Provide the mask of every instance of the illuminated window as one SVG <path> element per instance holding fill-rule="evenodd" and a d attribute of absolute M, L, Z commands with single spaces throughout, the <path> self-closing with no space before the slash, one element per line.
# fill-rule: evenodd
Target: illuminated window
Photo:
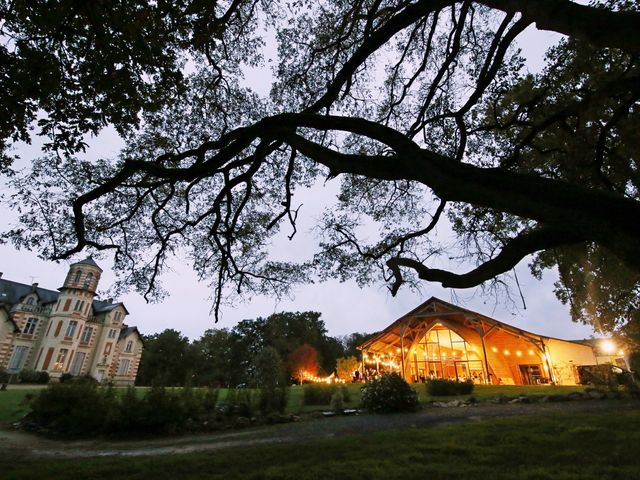
<path fill-rule="evenodd" d="M 59 353 L 53 367 L 54 372 L 55 371 L 62 371 L 64 366 L 64 363 L 66 359 L 68 354 L 68 350 L 66 349 L 60 349 Z"/>
<path fill-rule="evenodd" d="M 445 378 L 457 380 L 469 380 L 479 383 L 484 383 L 486 379 L 483 363 L 476 349 L 457 333 L 438 323 L 417 343 L 413 357 L 408 363 L 408 367 L 411 371 L 414 381 L 423 381 L 433 378 Z"/>

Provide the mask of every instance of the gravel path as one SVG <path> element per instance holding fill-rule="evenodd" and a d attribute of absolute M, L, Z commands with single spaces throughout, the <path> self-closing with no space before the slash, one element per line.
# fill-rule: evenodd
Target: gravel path
<path fill-rule="evenodd" d="M 226 448 L 268 444 L 306 442 L 323 438 L 412 427 L 435 427 L 470 421 L 480 421 L 493 418 L 529 415 L 559 415 L 575 413 L 592 413 L 616 410 L 640 410 L 640 403 L 636 400 L 594 400 L 551 403 L 519 404 L 481 404 L 467 407 L 449 408 L 427 408 L 417 413 L 409 414 L 343 416 L 310 420 L 281 425 L 251 428 L 235 431 L 146 440 L 114 441 L 100 439 L 67 441 L 46 439 L 29 433 L 12 430 L 0 430 L 0 458 L 66 458 L 163 455 L 202 451 L 212 451 Z"/>

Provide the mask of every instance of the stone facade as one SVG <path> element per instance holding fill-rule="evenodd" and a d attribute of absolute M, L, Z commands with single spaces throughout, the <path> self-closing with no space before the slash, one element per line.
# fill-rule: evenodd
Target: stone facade
<path fill-rule="evenodd" d="M 136 327 L 129 327 L 123 322 L 128 313 L 124 305 L 110 300 L 103 301 L 95 298 L 102 270 L 90 256 L 89 258 L 71 265 L 63 285 L 56 291 L 40 288 L 37 284 L 27 285 L 0 278 L 0 367 L 11 373 L 17 373 L 23 370 L 47 371 L 55 381 L 64 373 L 75 375 L 90 375 L 100 381 L 111 381 L 117 385 L 132 385 L 135 380 L 143 348 L 142 339 Z"/>

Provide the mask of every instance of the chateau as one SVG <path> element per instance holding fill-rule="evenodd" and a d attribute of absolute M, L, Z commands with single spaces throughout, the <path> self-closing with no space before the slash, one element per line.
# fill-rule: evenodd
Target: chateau
<path fill-rule="evenodd" d="M 54 381 L 66 372 L 72 375 L 91 375 L 99 381 L 111 381 L 117 385 L 132 385 L 135 380 L 143 347 L 142 339 L 136 327 L 127 326 L 123 321 L 128 312 L 122 303 L 115 303 L 110 299 L 103 301 L 94 298 L 102 270 L 90 257 L 71 265 L 63 285 L 56 291 L 40 288 L 37 283 L 30 285 L 15 282 L 0 278 L 0 367 L 14 374 L 24 370 L 46 371 Z"/>

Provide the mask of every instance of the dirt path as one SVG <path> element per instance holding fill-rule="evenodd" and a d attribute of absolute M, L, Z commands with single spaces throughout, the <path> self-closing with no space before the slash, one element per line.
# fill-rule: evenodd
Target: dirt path
<path fill-rule="evenodd" d="M 201 451 L 212 451 L 226 448 L 266 444 L 302 442 L 338 436 L 412 427 L 434 427 L 469 421 L 480 421 L 493 418 L 528 415 L 559 415 L 575 413 L 592 413 L 619 410 L 640 409 L 640 403 L 636 400 L 595 400 L 593 401 L 505 405 L 484 404 L 457 408 L 429 408 L 415 414 L 369 415 L 335 417 L 267 427 L 259 427 L 230 432 L 133 441 L 109 441 L 104 439 L 71 441 L 46 439 L 35 435 L 13 430 L 0 430 L 0 458 L 70 458 L 116 456 L 141 456 L 174 454 Z"/>

